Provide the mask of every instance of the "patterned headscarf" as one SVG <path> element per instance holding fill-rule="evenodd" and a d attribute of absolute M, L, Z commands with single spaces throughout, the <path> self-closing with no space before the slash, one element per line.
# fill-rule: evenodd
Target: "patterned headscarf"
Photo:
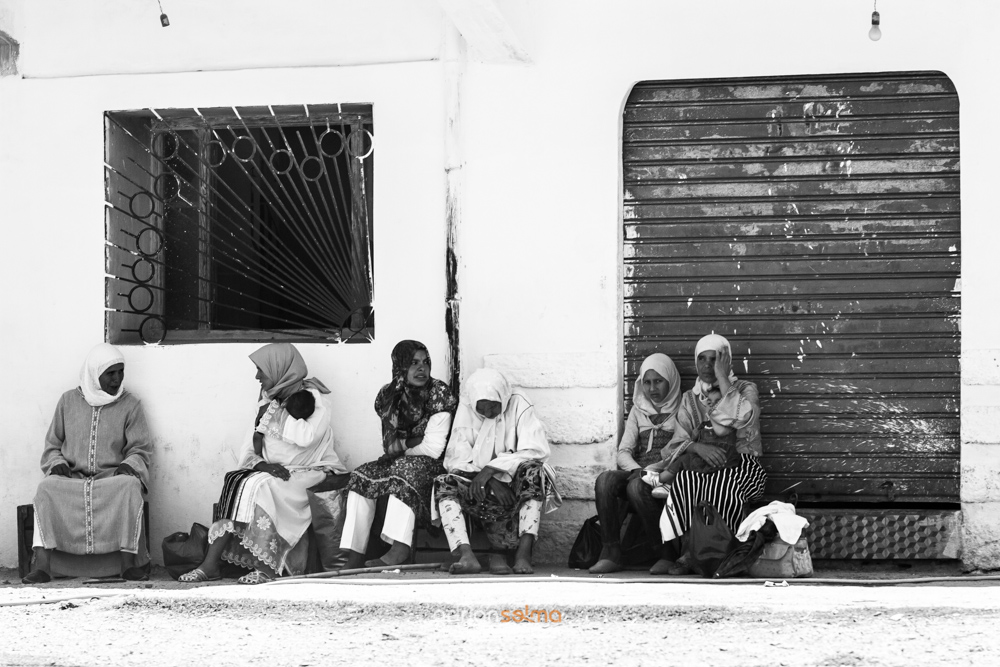
<path fill-rule="evenodd" d="M 406 376 L 415 354 L 420 351 L 427 353 L 428 368 L 431 362 L 426 346 L 415 340 L 402 340 L 392 350 L 392 380 L 379 391 L 376 397 L 374 407 L 381 420 L 384 450 L 388 451 L 389 445 L 398 438 L 404 439 L 424 435 L 430 416 L 440 412 L 447 412 L 454 415 L 459 402 L 448 385 L 431 377 L 422 388 L 407 384 Z"/>
<path fill-rule="evenodd" d="M 80 388 L 87 403 L 93 407 L 100 407 L 117 401 L 125 392 L 123 385 L 115 395 L 108 394 L 100 386 L 99 378 L 107 369 L 116 364 L 124 364 L 125 360 L 121 352 L 111 344 L 101 343 L 92 348 L 88 354 L 80 373 Z"/>
<path fill-rule="evenodd" d="M 262 395 L 267 399 L 283 401 L 304 387 L 317 389 L 321 393 L 327 394 L 331 392 L 322 382 L 315 378 L 305 379 L 308 371 L 305 361 L 295 347 L 288 343 L 275 343 L 266 345 L 248 356 L 253 362 L 274 385 Z"/>

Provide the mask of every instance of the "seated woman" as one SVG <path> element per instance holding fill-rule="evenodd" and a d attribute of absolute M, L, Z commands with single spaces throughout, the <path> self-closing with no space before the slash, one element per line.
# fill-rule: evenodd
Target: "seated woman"
<path fill-rule="evenodd" d="M 209 531 L 209 549 L 199 567 L 181 576 L 179 581 L 192 583 L 219 579 L 222 560 L 253 571 L 239 578 L 239 583 L 258 584 L 285 575 L 296 575 L 304 572 L 307 559 L 307 541 L 302 539 L 312 520 L 307 490 L 326 481 L 330 474 L 343 485 L 348 480 L 347 472 L 334 450 L 328 390 L 317 378 L 307 378 L 307 366 L 297 349 L 291 343 L 268 344 L 249 356 L 257 368 L 256 378 L 261 386 L 256 427 L 247 436 L 239 463 L 240 469 L 226 474 L 214 522 Z M 311 393 L 313 405 L 301 412 L 297 412 L 293 396 L 303 390 Z M 291 416 L 287 403 L 292 399 L 293 413 L 309 416 L 301 420 Z"/>
<path fill-rule="evenodd" d="M 426 346 L 417 341 L 405 340 L 398 343 L 392 351 L 392 380 L 378 391 L 374 407 L 381 420 L 383 455 L 376 460 L 361 465 L 351 473 L 341 548 L 348 551 L 347 568 L 401 564 L 408 559 L 416 521 L 428 522 L 433 480 L 444 470 L 440 463 L 458 401 L 447 384 L 431 377 L 431 360 Z M 381 537 L 391 548 L 382 558 L 365 562 L 364 555 L 367 550 L 377 498 L 389 496 Z"/>
<path fill-rule="evenodd" d="M 697 375 L 695 387 L 684 394 L 677 416 L 675 432 L 662 463 L 651 467 L 664 471 L 646 478 L 646 482 L 654 486 L 672 479 L 669 494 L 677 514 L 677 540 L 690 525 L 693 510 L 702 500 L 713 504 L 732 530 L 736 531 L 744 515 L 744 504 L 763 496 L 766 474 L 758 459 L 762 454 L 759 420 L 760 412 L 757 386 L 752 382 L 740 380 L 732 373 L 731 346 L 724 337 L 713 334 L 704 337 L 697 343 L 695 351 Z M 702 472 L 689 465 L 674 473 L 667 469 L 674 458 L 691 452 L 709 466 L 708 472 Z M 669 559 L 661 559 L 651 570 L 652 574 L 686 575 L 690 569 Z M 735 450 L 740 459 L 736 464 L 731 463 L 731 450 Z"/>
<path fill-rule="evenodd" d="M 124 357 L 114 346 L 100 343 L 89 352 L 80 374 L 80 386 L 64 393 L 59 401 L 47 435 L 41 461 L 42 472 L 47 475 L 39 485 L 34 501 L 34 527 L 35 567 L 22 581 L 27 584 L 50 582 L 54 559 L 59 573 L 77 576 L 100 576 L 110 574 L 97 555 L 120 554 L 119 562 L 110 564 L 127 580 L 145 580 L 148 560 L 143 532 L 143 492 L 148 481 L 152 444 L 140 401 L 122 387 L 124 376 Z"/>
<path fill-rule="evenodd" d="M 516 550 L 513 571 L 502 554 L 491 554 L 490 569 L 491 574 L 533 574 L 531 558 L 534 542 L 538 534 L 543 501 L 547 511 L 553 511 L 562 503 L 554 482 L 554 471 L 546 462 L 550 454 L 550 448 L 542 426 L 530 401 L 520 392 L 514 393 L 505 377 L 494 369 L 478 369 L 463 384 L 461 400 L 445 456 L 446 473 L 435 480 L 433 518 L 443 524 L 450 549 L 461 559 L 450 567 L 451 574 L 468 574 L 481 572 L 481 566 L 470 545 L 463 512 L 480 519 L 492 546 L 498 549 Z"/>
<path fill-rule="evenodd" d="M 664 503 L 651 495 L 652 488 L 641 480 L 643 468 L 662 461 L 661 455 L 674 433 L 677 409 L 681 398 L 680 376 L 672 360 L 666 354 L 656 353 L 646 358 L 641 365 L 634 387 L 633 402 L 618 449 L 617 470 L 601 472 L 595 483 L 595 498 L 602 536 L 602 549 L 599 560 L 589 571 L 596 574 L 615 572 L 623 568 L 620 542 L 622 503 L 626 503 L 639 518 L 648 539 L 656 544 L 660 543 L 659 519 Z M 673 553 L 669 552 L 662 555 L 668 559 Z"/>

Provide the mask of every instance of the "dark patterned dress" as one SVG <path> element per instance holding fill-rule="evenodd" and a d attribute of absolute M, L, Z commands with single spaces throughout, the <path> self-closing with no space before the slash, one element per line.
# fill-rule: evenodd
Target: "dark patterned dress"
<path fill-rule="evenodd" d="M 375 401 L 375 410 L 382 422 L 383 448 L 386 453 L 376 460 L 361 465 L 351 473 L 347 489 L 372 500 L 388 495 L 395 496 L 415 513 L 418 524 L 428 525 L 430 519 L 429 506 L 435 478 L 444 472 L 442 457 L 434 458 L 422 455 L 389 457 L 389 444 L 398 440 L 424 436 L 430 416 L 445 411 L 453 416 L 459 401 L 447 384 L 432 377 L 424 387 L 416 387 L 406 383 L 407 369 L 415 353 L 426 348 L 416 341 L 402 341 L 393 351 L 393 380 L 380 390 Z"/>

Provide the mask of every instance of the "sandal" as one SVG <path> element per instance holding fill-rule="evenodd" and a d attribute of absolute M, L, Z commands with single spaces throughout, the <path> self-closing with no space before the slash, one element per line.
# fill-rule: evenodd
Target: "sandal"
<path fill-rule="evenodd" d="M 178 582 L 185 583 L 200 583 L 221 580 L 221 574 L 210 578 L 201 568 L 197 568 L 178 577 Z"/>
<path fill-rule="evenodd" d="M 236 582 L 240 584 L 255 585 L 274 581 L 274 578 L 259 570 L 255 570 L 241 577 Z"/>

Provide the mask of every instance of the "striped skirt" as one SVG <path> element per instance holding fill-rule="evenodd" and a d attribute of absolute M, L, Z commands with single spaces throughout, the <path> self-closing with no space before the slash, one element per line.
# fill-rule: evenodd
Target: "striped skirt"
<path fill-rule="evenodd" d="M 680 534 L 685 533 L 690 525 L 693 510 L 702 500 L 710 503 L 715 507 L 734 533 L 744 517 L 744 506 L 746 502 L 758 499 L 763 496 L 766 477 L 766 473 L 756 457 L 741 453 L 742 461 L 738 467 L 732 467 L 709 473 L 690 471 L 679 471 L 673 483 L 670 492 L 680 525 Z"/>

